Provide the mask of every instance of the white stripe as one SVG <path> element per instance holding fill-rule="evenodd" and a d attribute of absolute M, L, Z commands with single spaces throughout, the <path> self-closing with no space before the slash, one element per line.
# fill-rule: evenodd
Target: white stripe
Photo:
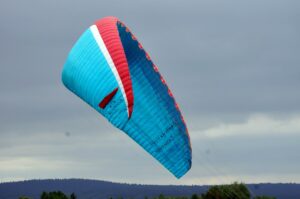
<path fill-rule="evenodd" d="M 118 83 L 122 93 L 122 95 L 126 104 L 127 112 L 129 117 L 128 103 L 127 98 L 125 92 L 124 86 L 122 83 L 121 79 L 114 63 L 111 57 L 103 40 L 100 34 L 96 25 L 92 25 L 90 28 L 91 31 L 99 47 L 112 71 Z"/>

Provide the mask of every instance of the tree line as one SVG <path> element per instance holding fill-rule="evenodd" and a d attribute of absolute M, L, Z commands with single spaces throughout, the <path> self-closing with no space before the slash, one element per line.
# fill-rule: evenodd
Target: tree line
<path fill-rule="evenodd" d="M 276 199 L 275 197 L 269 196 L 251 196 L 251 194 L 249 190 L 245 184 L 241 183 L 232 183 L 234 184 L 226 185 L 215 185 L 210 187 L 207 192 L 199 195 L 198 194 L 194 194 L 190 197 L 186 196 L 166 196 L 162 194 L 156 197 L 152 198 L 153 199 L 252 199 Z M 69 196 L 60 191 L 55 191 L 53 192 L 44 192 L 40 195 L 40 199 L 77 199 L 77 198 L 74 192 Z M 24 196 L 22 196 L 18 198 L 21 199 L 31 199 L 31 198 Z M 119 197 L 115 199 L 123 199 L 122 197 Z M 147 195 L 144 199 L 148 199 Z M 110 199 L 114 199 L 113 197 L 108 198 Z"/>

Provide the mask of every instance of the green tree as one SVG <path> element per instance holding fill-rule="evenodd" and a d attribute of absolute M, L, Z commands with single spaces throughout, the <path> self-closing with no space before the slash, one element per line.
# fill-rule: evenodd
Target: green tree
<path fill-rule="evenodd" d="M 48 192 L 50 193 L 44 192 L 42 193 L 40 198 L 43 199 L 68 199 L 68 198 L 63 192 L 59 191 L 55 191 L 53 192 Z"/>
<path fill-rule="evenodd" d="M 158 198 L 159 199 L 166 199 L 166 197 L 162 194 L 160 194 Z"/>
<path fill-rule="evenodd" d="M 72 193 L 70 196 L 70 199 L 76 199 L 77 198 L 75 194 L 76 193 Z"/>
<path fill-rule="evenodd" d="M 202 194 L 202 198 L 205 199 L 250 199 L 251 196 L 249 191 L 245 185 L 241 183 L 233 183 L 235 184 L 227 185 L 223 185 L 213 186 L 204 194 Z"/>
<path fill-rule="evenodd" d="M 200 198 L 197 194 L 193 194 L 191 197 L 191 199 L 200 199 Z"/>
<path fill-rule="evenodd" d="M 258 196 L 254 197 L 254 199 L 276 199 L 276 197 L 266 196 Z"/>
<path fill-rule="evenodd" d="M 48 193 L 44 191 L 44 193 L 43 191 L 40 198 L 43 199 L 48 199 Z"/>
<path fill-rule="evenodd" d="M 21 196 L 21 197 L 18 198 L 20 199 L 30 199 L 30 198 L 25 196 Z"/>

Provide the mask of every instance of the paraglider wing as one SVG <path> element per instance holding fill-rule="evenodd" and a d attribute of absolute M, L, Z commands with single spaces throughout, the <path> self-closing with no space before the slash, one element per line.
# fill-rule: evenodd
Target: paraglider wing
<path fill-rule="evenodd" d="M 157 67 L 153 64 L 149 56 L 135 37 L 124 24 L 114 17 L 107 17 L 98 21 L 83 33 L 70 52 L 63 69 L 62 80 L 66 87 L 86 102 L 110 121 L 113 125 L 122 130 L 155 158 L 172 173 L 178 178 L 184 175 L 191 167 L 191 145 L 186 125 L 178 106 L 172 94 L 165 81 L 158 71 Z"/>

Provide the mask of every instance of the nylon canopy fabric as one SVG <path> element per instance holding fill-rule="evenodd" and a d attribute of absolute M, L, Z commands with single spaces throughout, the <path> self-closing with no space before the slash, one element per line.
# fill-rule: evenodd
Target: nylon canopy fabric
<path fill-rule="evenodd" d="M 192 152 L 190 140 L 187 128 L 182 115 L 176 102 L 172 94 L 165 81 L 158 71 L 157 67 L 153 64 L 149 56 L 135 37 L 124 24 L 114 17 L 105 17 L 97 22 L 85 31 L 73 47 L 69 54 L 62 73 L 62 80 L 65 86 L 106 118 L 110 122 L 115 126 L 124 132 L 148 152 L 166 168 L 178 178 L 184 175 L 191 167 Z"/>

